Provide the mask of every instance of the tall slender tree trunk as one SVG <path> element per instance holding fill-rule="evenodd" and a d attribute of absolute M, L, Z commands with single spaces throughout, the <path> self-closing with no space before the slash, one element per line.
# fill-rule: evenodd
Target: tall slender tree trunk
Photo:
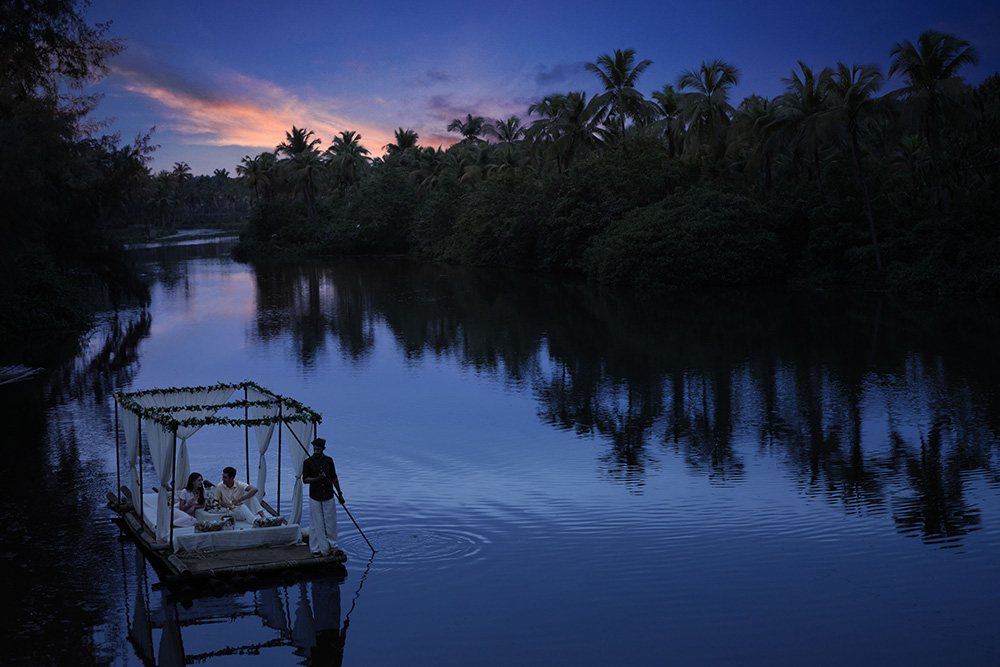
<path fill-rule="evenodd" d="M 824 192 L 823 188 L 821 168 L 821 163 L 819 155 L 819 149 L 815 148 L 813 152 L 813 167 L 815 172 L 818 190 L 818 193 L 822 196 Z"/>
<path fill-rule="evenodd" d="M 764 192 L 767 197 L 771 196 L 773 189 L 772 160 L 772 155 L 770 151 L 765 151 L 763 168 L 764 172 Z"/>
<path fill-rule="evenodd" d="M 857 137 L 857 129 L 852 127 L 851 136 L 852 160 L 854 168 L 856 182 L 860 187 L 863 196 L 864 208 L 868 223 L 872 241 L 877 267 L 880 272 L 883 268 L 875 226 L 873 218 L 867 186 L 863 175 L 860 157 L 860 150 Z"/>

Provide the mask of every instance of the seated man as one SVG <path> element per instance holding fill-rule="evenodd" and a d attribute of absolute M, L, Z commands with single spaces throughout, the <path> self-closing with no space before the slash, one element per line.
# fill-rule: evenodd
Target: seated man
<path fill-rule="evenodd" d="M 254 521 L 254 513 L 258 514 L 261 518 L 265 517 L 263 509 L 259 502 L 255 497 L 258 491 L 256 487 L 242 482 L 236 479 L 236 469 L 232 467 L 226 467 L 222 473 L 222 483 L 215 486 L 215 498 L 223 508 L 231 510 L 236 519 L 250 523 Z"/>

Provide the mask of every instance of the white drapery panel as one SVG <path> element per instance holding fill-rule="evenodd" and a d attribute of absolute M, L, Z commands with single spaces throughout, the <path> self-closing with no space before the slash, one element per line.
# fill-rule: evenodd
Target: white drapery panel
<path fill-rule="evenodd" d="M 169 539 L 170 527 L 172 520 L 172 509 L 170 505 L 172 494 L 167 490 L 173 472 L 172 461 L 174 454 L 175 439 L 173 433 L 164 429 L 160 424 L 144 419 L 151 456 L 159 483 L 156 522 L 156 536 L 158 541 L 165 541 Z"/>
<path fill-rule="evenodd" d="M 300 524 L 302 516 L 303 496 L 303 485 L 302 478 L 303 464 L 309 453 L 307 449 L 311 441 L 314 425 L 310 422 L 290 421 L 286 423 L 289 433 L 289 438 L 286 444 L 292 463 L 295 479 L 292 498 L 292 507 L 288 520 L 290 524 Z M 293 408 L 288 411 L 287 416 L 294 416 L 297 412 Z"/>
<path fill-rule="evenodd" d="M 169 540 L 172 509 L 169 502 L 173 494 L 163 492 L 170 483 L 173 471 L 174 443 L 173 433 L 154 421 L 146 419 L 145 424 L 152 459 L 160 484 L 161 491 L 158 495 L 156 531 L 157 541 Z M 206 406 L 199 409 L 181 409 L 172 413 L 175 419 L 181 421 L 191 418 L 204 418 L 212 415 L 218 410 L 217 406 L 227 402 L 236 388 L 232 385 L 217 389 L 151 393 L 133 397 L 138 404 L 145 408 L 162 407 L 176 407 L 188 405 Z M 181 442 L 177 465 L 175 487 L 186 484 L 190 469 L 186 440 L 200 429 L 202 425 L 178 426 L 177 437 Z"/>
<path fill-rule="evenodd" d="M 126 441 L 126 457 L 129 476 L 129 487 L 134 506 L 139 514 L 140 520 L 143 520 L 142 498 L 137 465 L 138 455 L 141 443 L 141 424 L 139 416 L 130 410 L 121 408 L 121 419 Z"/>
<path fill-rule="evenodd" d="M 274 432 L 274 424 L 253 426 L 257 441 L 259 454 L 257 481 L 257 487 L 262 498 L 265 494 L 267 471 L 265 456 Z M 253 419 L 272 418 L 278 415 L 278 405 L 273 403 L 267 406 L 254 405 L 249 409 Z M 272 395 L 262 392 L 254 387 L 247 387 L 247 399 L 252 402 L 272 399 Z"/>

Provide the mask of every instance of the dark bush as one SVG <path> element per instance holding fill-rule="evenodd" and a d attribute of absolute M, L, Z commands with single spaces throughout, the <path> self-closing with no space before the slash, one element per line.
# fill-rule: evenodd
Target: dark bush
<path fill-rule="evenodd" d="M 770 229 L 766 210 L 758 203 L 744 196 L 701 188 L 680 189 L 662 201 L 633 211 L 612 224 L 595 241 L 585 258 L 588 275 L 599 282 L 640 288 L 659 288 L 672 286 L 765 284 L 781 281 L 787 263 L 778 236 Z"/>

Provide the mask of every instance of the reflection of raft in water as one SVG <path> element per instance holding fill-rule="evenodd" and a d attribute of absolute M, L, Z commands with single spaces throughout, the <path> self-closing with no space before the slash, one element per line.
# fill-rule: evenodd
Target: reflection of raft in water
<path fill-rule="evenodd" d="M 124 459 L 117 432 L 116 449 L 119 460 L 119 494 L 108 493 L 109 506 L 120 518 L 119 524 L 146 553 L 161 579 L 170 584 L 190 584 L 336 567 L 342 569 L 346 556 L 341 552 L 317 558 L 310 553 L 300 526 L 303 490 L 300 480 L 293 487 L 289 517 L 262 527 L 240 521 L 229 522 L 226 530 L 198 531 L 197 526 L 179 527 L 173 525 L 174 502 L 170 492 L 145 493 L 142 484 L 142 459 L 138 454 L 145 436 L 160 491 L 182 487 L 189 476 L 188 440 L 204 425 L 244 427 L 248 443 L 250 427 L 254 429 L 259 452 L 257 489 L 265 489 L 267 470 L 265 455 L 276 432 L 278 445 L 278 475 L 280 480 L 283 435 L 297 480 L 301 479 L 303 461 L 308 456 L 304 444 L 312 439 L 322 416 L 296 401 L 275 394 L 251 382 L 204 387 L 155 390 L 116 394 L 116 409 L 125 437 Z M 198 509 L 196 517 L 204 524 L 212 524 L 222 517 Z M 279 515 L 267 502 L 260 503 L 272 519 Z M 123 465 L 130 484 L 120 484 Z M 277 499 L 280 508 L 281 497 L 279 481 Z M 231 400 L 238 389 L 243 395 Z M 247 453 L 246 470 L 251 468 Z"/>
<path fill-rule="evenodd" d="M 146 559 L 137 552 L 130 568 L 123 552 L 122 573 L 134 583 L 128 584 L 125 605 L 129 640 L 137 656 L 147 665 L 180 665 L 223 660 L 235 655 L 257 654 L 267 650 L 273 656 L 283 652 L 310 659 L 310 664 L 341 665 L 349 618 L 341 619 L 341 586 L 347 577 L 344 569 L 311 576 L 309 581 L 267 582 L 252 586 L 235 585 L 208 595 L 177 595 L 162 589 L 158 595 L 151 589 L 147 577 Z"/>

